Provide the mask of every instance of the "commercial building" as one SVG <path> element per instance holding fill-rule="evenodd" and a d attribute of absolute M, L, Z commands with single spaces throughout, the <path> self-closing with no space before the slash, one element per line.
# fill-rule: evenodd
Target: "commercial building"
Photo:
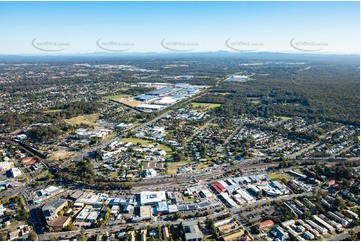
<path fill-rule="evenodd" d="M 42 207 L 42 211 L 44 216 L 46 220 L 52 220 L 58 217 L 58 212 L 68 205 L 68 201 L 64 199 L 60 198 L 58 198 L 46 204 Z"/>
<path fill-rule="evenodd" d="M 134 99 L 142 102 L 150 102 L 156 99 L 157 99 L 157 97 L 153 95 L 141 94 L 143 95 L 141 95 L 134 97 Z"/>
<path fill-rule="evenodd" d="M 12 177 L 16 178 L 17 177 L 21 175 L 22 174 L 20 169 L 18 168 L 11 168 L 11 173 Z"/>
<path fill-rule="evenodd" d="M 211 183 L 212 188 L 218 193 L 220 194 L 221 193 L 225 191 L 226 189 L 220 182 L 216 181 L 215 181 Z"/>
<path fill-rule="evenodd" d="M 148 220 L 152 218 L 152 207 L 150 206 L 140 206 L 140 219 L 143 220 Z"/>
<path fill-rule="evenodd" d="M 198 221 L 186 221 L 182 223 L 183 230 L 185 238 L 185 241 L 202 241 L 203 239 L 203 234 L 200 230 L 198 226 Z"/>
<path fill-rule="evenodd" d="M 51 228 L 55 231 L 60 231 L 64 229 L 65 227 L 69 225 L 71 221 L 71 217 L 67 216 L 58 216 L 58 217 L 52 220 L 47 221 L 48 226 L 53 227 Z"/>
<path fill-rule="evenodd" d="M 237 205 L 237 203 L 227 194 L 229 193 L 223 192 L 221 193 L 220 194 L 221 198 L 226 205 L 232 207 L 236 207 Z"/>
<path fill-rule="evenodd" d="M 144 192 L 140 192 L 140 204 L 143 205 L 155 205 L 160 202 L 165 201 L 166 201 L 166 195 L 164 191 L 142 191 Z"/>
<path fill-rule="evenodd" d="M 163 96 L 170 93 L 175 90 L 174 88 L 166 87 L 167 88 L 163 88 L 159 89 L 146 93 L 147 95 L 162 96 Z"/>
<path fill-rule="evenodd" d="M 141 104 L 137 106 L 137 109 L 147 111 L 158 111 L 164 108 L 166 106 L 161 105 L 149 104 Z"/>
<path fill-rule="evenodd" d="M 164 97 L 159 100 L 154 102 L 156 104 L 168 106 L 173 104 L 178 101 L 177 100 L 177 99 L 170 97 Z"/>

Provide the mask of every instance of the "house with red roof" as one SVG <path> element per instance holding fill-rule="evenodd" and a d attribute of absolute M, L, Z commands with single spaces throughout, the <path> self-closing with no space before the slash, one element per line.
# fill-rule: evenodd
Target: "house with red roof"
<path fill-rule="evenodd" d="M 21 162 L 23 165 L 31 165 L 35 163 L 36 163 L 36 159 L 33 157 L 26 157 L 22 159 Z"/>
<path fill-rule="evenodd" d="M 274 222 L 271 220 L 266 220 L 264 221 L 259 223 L 258 225 L 258 229 L 261 230 L 267 228 L 268 228 L 274 225 Z"/>

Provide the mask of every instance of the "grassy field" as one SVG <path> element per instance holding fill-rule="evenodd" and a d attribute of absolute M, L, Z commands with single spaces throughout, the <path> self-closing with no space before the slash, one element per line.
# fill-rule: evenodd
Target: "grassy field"
<path fill-rule="evenodd" d="M 167 165 L 168 165 L 167 172 L 168 175 L 173 175 L 177 173 L 177 168 L 182 166 L 188 164 L 188 161 L 182 161 L 178 162 L 168 162 Z"/>
<path fill-rule="evenodd" d="M 114 172 L 110 172 L 108 175 L 113 178 L 117 177 L 118 175 L 118 174 L 115 170 Z"/>
<path fill-rule="evenodd" d="M 300 174 L 303 174 L 303 172 L 298 168 L 292 170 Z"/>
<path fill-rule="evenodd" d="M 127 94 L 117 94 L 119 95 L 114 95 L 104 96 L 104 98 L 109 99 L 116 100 L 122 98 L 126 98 L 130 96 Z"/>
<path fill-rule="evenodd" d="M 99 113 L 94 113 L 96 114 L 84 115 L 78 116 L 70 119 L 66 119 L 65 121 L 70 124 L 74 125 L 84 123 L 82 124 L 94 125 L 96 120 L 98 119 L 99 115 Z"/>
<path fill-rule="evenodd" d="M 281 182 L 282 177 L 283 178 L 287 181 L 286 182 L 290 180 L 290 177 L 284 174 L 276 173 L 272 173 L 268 174 L 268 175 L 271 181 L 277 181 Z"/>
<path fill-rule="evenodd" d="M 142 145 L 147 145 L 152 144 L 152 141 L 142 139 L 136 138 L 124 138 L 119 141 L 126 143 L 124 142 L 132 142 L 130 143 L 135 144 L 140 143 Z"/>
<path fill-rule="evenodd" d="M 160 143 L 157 147 L 160 149 L 161 149 L 167 152 L 167 154 L 168 154 L 172 153 L 172 149 L 169 147 L 165 145 L 161 144 Z"/>
<path fill-rule="evenodd" d="M 184 196 L 184 202 L 190 203 L 194 203 L 194 199 L 192 198 L 187 197 L 189 196 Z"/>
<path fill-rule="evenodd" d="M 192 102 L 191 104 L 193 108 L 197 108 L 199 107 L 203 109 L 205 108 L 207 109 L 211 109 L 216 108 L 220 106 L 221 106 L 221 104 L 213 103 L 204 103 L 196 102 Z"/>

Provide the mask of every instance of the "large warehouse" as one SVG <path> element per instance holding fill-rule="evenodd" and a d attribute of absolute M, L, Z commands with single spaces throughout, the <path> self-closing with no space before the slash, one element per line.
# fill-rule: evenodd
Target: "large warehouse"
<path fill-rule="evenodd" d="M 164 106 L 163 105 L 147 104 L 141 104 L 136 107 L 140 110 L 153 111 L 158 111 L 164 108 Z"/>
<path fill-rule="evenodd" d="M 159 100 L 154 102 L 155 104 L 164 105 L 166 106 L 174 104 L 176 101 L 177 103 L 177 99 L 175 99 L 171 97 L 163 97 L 163 98 Z"/>
<path fill-rule="evenodd" d="M 163 96 L 175 90 L 174 88 L 166 87 L 167 88 L 163 88 L 159 89 L 146 93 L 148 95 Z"/>
<path fill-rule="evenodd" d="M 134 99 L 142 102 L 150 102 L 156 99 L 157 97 L 153 95 L 141 94 L 143 95 L 141 95 L 134 97 Z"/>

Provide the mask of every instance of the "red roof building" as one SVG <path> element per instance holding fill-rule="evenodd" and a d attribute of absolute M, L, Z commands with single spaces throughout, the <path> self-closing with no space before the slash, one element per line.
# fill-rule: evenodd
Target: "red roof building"
<path fill-rule="evenodd" d="M 211 183 L 212 187 L 217 193 L 221 193 L 225 191 L 226 189 L 222 184 L 217 181 L 215 181 Z"/>
<path fill-rule="evenodd" d="M 261 229 L 270 227 L 274 225 L 274 222 L 271 220 L 266 220 L 258 224 L 258 228 Z"/>
<path fill-rule="evenodd" d="M 330 180 L 324 183 L 326 184 L 326 185 L 330 187 L 331 186 L 335 184 L 335 180 Z"/>
<path fill-rule="evenodd" d="M 26 165 L 30 165 L 36 163 L 36 160 L 32 157 L 25 157 L 27 158 L 23 158 L 21 161 L 22 164 Z"/>

